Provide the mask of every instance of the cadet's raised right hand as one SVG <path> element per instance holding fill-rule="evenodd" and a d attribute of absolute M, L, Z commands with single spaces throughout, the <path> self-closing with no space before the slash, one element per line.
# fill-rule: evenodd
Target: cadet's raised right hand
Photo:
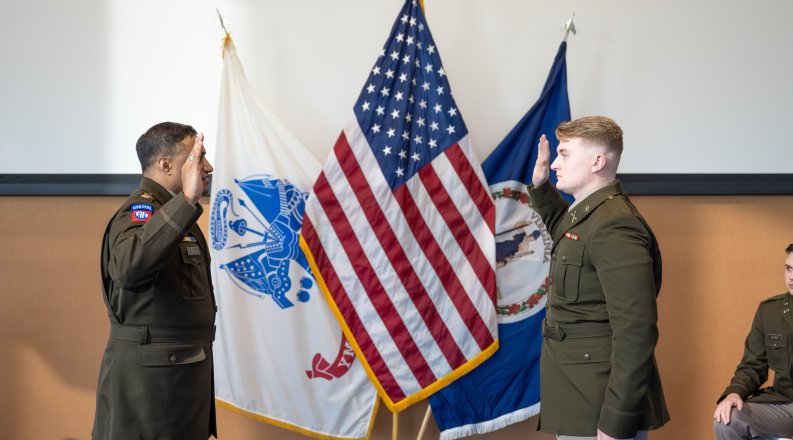
<path fill-rule="evenodd" d="M 548 181 L 550 170 L 550 150 L 549 143 L 545 135 L 543 133 L 538 144 L 538 152 L 532 178 L 533 187 L 539 187 Z"/>

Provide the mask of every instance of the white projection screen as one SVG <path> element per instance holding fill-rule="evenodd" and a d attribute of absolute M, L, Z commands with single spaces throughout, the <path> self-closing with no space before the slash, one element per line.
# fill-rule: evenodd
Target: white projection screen
<path fill-rule="evenodd" d="M 209 159 L 223 153 L 213 149 L 216 132 L 223 32 L 216 24 L 216 7 L 224 15 L 248 77 L 271 108 L 322 163 L 332 147 L 389 32 L 402 0 L 217 0 L 142 0 L 2 1 L 0 50 L 4 57 L 0 88 L 0 193 L 126 193 L 141 171 L 133 148 L 137 137 L 153 124 L 167 120 L 189 123 L 206 135 Z M 545 1 L 523 0 L 424 0 L 425 10 L 456 100 L 480 160 L 484 159 L 537 99 L 562 37 L 560 26 L 574 14 L 577 34 L 569 36 L 567 58 L 568 90 L 573 118 L 597 113 L 614 117 L 626 133 L 621 175 L 639 193 L 793 193 L 790 118 L 793 99 L 793 0 Z"/>

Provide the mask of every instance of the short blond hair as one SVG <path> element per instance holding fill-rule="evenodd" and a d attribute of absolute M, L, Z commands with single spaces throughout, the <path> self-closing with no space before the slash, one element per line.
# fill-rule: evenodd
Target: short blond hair
<path fill-rule="evenodd" d="M 575 138 L 580 138 L 586 141 L 605 147 L 607 151 L 616 154 L 617 158 L 621 156 L 623 149 L 623 134 L 622 130 L 616 122 L 608 117 L 600 116 L 587 116 L 568 122 L 561 123 L 556 130 L 556 136 L 561 141 L 566 141 Z"/>

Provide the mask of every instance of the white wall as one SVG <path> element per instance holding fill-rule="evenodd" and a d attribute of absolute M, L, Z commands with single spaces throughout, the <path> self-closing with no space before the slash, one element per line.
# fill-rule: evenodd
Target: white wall
<path fill-rule="evenodd" d="M 401 6 L 401 0 L 217 0 L 70 0 L 0 0 L 0 173 L 137 173 L 134 141 L 148 127 L 165 119 L 189 123 L 207 135 L 210 157 L 216 129 L 222 31 L 214 26 L 216 5 L 227 20 L 248 77 L 275 111 L 323 163 L 340 131 Z M 626 149 L 621 169 L 627 173 L 790 173 L 793 165 L 788 124 L 793 97 L 792 2 L 788 0 L 668 0 L 664 1 L 590 0 L 425 0 L 426 15 L 479 158 L 483 160 L 538 96 L 562 36 L 559 27 L 575 11 L 578 35 L 570 37 L 567 58 L 571 109 L 574 117 L 597 113 L 613 116 L 626 130 Z"/>

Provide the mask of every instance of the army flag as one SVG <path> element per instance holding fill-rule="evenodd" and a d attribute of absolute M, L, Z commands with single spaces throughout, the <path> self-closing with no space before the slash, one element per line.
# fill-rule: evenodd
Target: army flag
<path fill-rule="evenodd" d="M 246 79 L 232 41 L 227 37 L 224 50 L 215 169 L 213 176 L 209 230 L 212 249 L 212 276 L 218 309 L 215 354 L 215 396 L 219 404 L 248 416 L 317 438 L 368 438 L 376 411 L 377 393 L 334 318 L 299 246 L 299 233 L 308 193 L 322 166 L 267 108 Z"/>
<path fill-rule="evenodd" d="M 566 43 L 562 42 L 539 99 L 484 162 L 483 166 L 496 206 L 496 258 L 498 293 L 498 327 L 500 347 L 496 353 L 472 372 L 430 397 L 429 401 L 443 440 L 447 440 L 493 431 L 527 419 L 539 412 L 539 359 L 542 340 L 541 329 L 549 282 L 551 238 L 539 215 L 530 208 L 526 185 L 530 184 L 540 136 L 545 133 L 553 147 L 557 144 L 555 130 L 559 123 L 570 120 L 566 73 Z M 552 160 L 556 153 L 552 147 Z"/>
<path fill-rule="evenodd" d="M 403 6 L 342 131 L 307 200 L 302 235 L 316 275 L 355 350 L 388 407 L 396 412 L 430 395 L 485 360 L 498 347 L 495 308 L 494 232 L 495 208 L 479 164 L 471 148 L 467 130 L 453 97 L 444 67 L 418 1 L 407 0 Z"/>

